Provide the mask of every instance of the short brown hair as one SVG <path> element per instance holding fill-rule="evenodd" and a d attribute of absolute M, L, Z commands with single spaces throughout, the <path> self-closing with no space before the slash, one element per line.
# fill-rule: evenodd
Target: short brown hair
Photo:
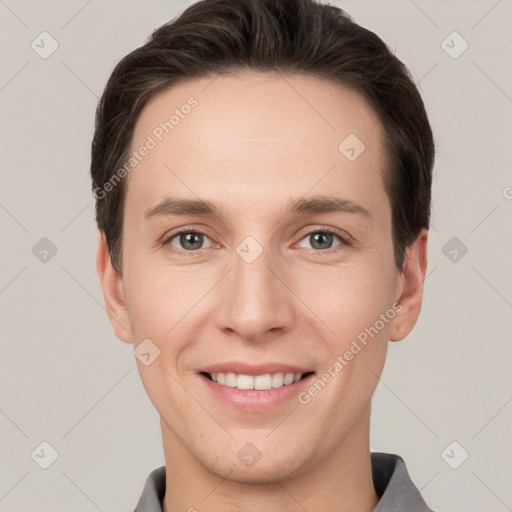
<path fill-rule="evenodd" d="M 105 233 L 112 263 L 117 272 L 122 274 L 121 250 L 123 225 L 123 209 L 126 187 L 124 179 L 100 198 L 96 192 L 102 188 L 126 162 L 138 116 L 145 105 L 157 92 L 183 81 L 215 75 L 224 75 L 244 70 L 298 74 L 326 79 L 359 92 L 366 98 L 375 110 L 384 128 L 387 165 L 384 174 L 385 187 L 391 203 L 394 256 L 397 268 L 402 268 L 406 247 L 412 243 L 422 228 L 429 229 L 432 173 L 435 152 L 433 136 L 422 99 L 408 69 L 376 34 L 354 22 L 350 16 L 339 8 L 313 0 L 201 0 L 187 8 L 181 15 L 154 31 L 145 44 L 131 52 L 118 63 L 109 79 L 97 108 L 91 166 L 92 188 L 96 198 L 96 219 L 99 229 Z"/>

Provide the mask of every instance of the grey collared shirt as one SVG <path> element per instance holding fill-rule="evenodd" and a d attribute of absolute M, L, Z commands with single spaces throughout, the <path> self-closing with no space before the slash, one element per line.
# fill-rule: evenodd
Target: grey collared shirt
<path fill-rule="evenodd" d="M 399 455 L 377 452 L 371 453 L 372 474 L 375 489 L 380 500 L 373 512 L 433 512 L 426 504 L 417 488 L 410 478 L 404 461 Z M 134 512 L 163 512 L 162 506 L 166 485 L 166 474 L 165 465 L 152 471 L 147 479 L 141 496 Z"/>

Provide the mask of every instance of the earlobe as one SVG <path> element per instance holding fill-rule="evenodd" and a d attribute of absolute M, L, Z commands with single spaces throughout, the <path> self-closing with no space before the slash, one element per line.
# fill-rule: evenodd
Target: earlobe
<path fill-rule="evenodd" d="M 128 314 L 126 307 L 123 282 L 121 277 L 112 265 L 108 246 L 104 232 L 99 231 L 96 264 L 108 316 L 117 337 L 122 341 L 128 343 L 132 343 L 131 331 Z"/>
<path fill-rule="evenodd" d="M 390 341 L 399 341 L 406 337 L 412 330 L 418 318 L 421 309 L 423 294 L 423 284 L 425 279 L 427 264 L 427 251 L 428 231 L 423 228 L 416 239 L 407 249 L 400 275 L 401 287 L 402 291 L 398 301 L 402 307 L 395 317 L 391 325 L 389 337 Z"/>

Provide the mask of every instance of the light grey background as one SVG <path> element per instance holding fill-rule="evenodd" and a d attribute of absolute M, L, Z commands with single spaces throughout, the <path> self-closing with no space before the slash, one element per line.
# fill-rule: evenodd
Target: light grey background
<path fill-rule="evenodd" d="M 144 42 L 152 30 L 175 16 L 189 4 L 184 1 L 46 1 L 0 0 L 0 130 L 2 185 L 0 190 L 1 252 L 0 289 L 1 324 L 0 401 L 0 511 L 96 511 L 133 510 L 149 471 L 164 463 L 158 417 L 139 380 L 132 348 L 115 338 L 105 311 L 95 267 L 96 237 L 89 173 L 91 139 L 95 107 L 111 70 L 121 57 Z M 512 388 L 511 384 L 512 252 L 512 114 L 511 1 L 349 0 L 337 2 L 360 22 L 381 36 L 410 68 L 424 98 L 438 146 L 428 272 L 422 313 L 416 328 L 405 341 L 390 344 L 388 361 L 374 398 L 371 438 L 372 450 L 401 454 L 413 479 L 434 511 L 500 512 L 512 509 Z M 45 60 L 30 47 L 45 30 L 59 43 L 56 51 Z M 470 46 L 457 58 L 450 57 L 441 44 L 455 30 Z M 44 440 L 58 452 L 58 459 L 46 470 L 36 464 L 37 456 Z M 43 263 L 31 250 L 42 237 L 50 238 L 58 252 Z M 453 34 L 445 43 L 452 53 L 461 50 L 463 41 Z M 457 470 L 450 467 L 461 462 L 464 449 L 470 456 Z"/>

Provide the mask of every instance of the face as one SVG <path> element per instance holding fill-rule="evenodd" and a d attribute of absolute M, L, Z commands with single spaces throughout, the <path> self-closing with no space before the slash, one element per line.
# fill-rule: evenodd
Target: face
<path fill-rule="evenodd" d="M 123 278 L 111 268 L 104 238 L 100 239 L 98 266 L 112 324 L 120 340 L 142 347 L 146 357 L 136 360 L 142 382 L 161 419 L 164 442 L 218 476 L 253 482 L 289 478 L 336 454 L 351 439 L 364 439 L 368 434 L 370 402 L 384 364 L 388 341 L 400 339 L 410 331 L 419 312 L 422 275 L 425 269 L 426 233 L 408 250 L 404 269 L 395 268 L 391 229 L 391 209 L 382 178 L 386 163 L 382 127 L 375 112 L 359 93 L 313 78 L 250 73 L 244 75 L 195 80 L 174 86 L 152 98 L 138 118 L 131 150 L 149 147 L 127 176 L 122 252 Z"/>

